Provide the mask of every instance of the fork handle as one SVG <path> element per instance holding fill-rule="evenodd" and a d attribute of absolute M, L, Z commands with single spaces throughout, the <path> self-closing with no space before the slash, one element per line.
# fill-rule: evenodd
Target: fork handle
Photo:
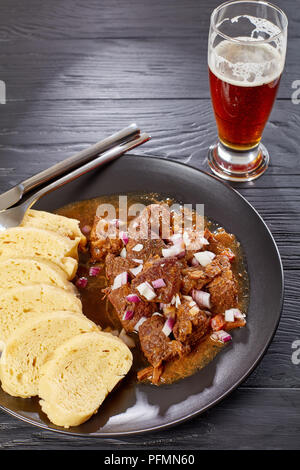
<path fill-rule="evenodd" d="M 138 135 L 140 131 L 136 124 L 134 123 L 127 127 L 97 143 L 64 160 L 37 174 L 27 179 L 21 183 L 24 189 L 23 193 L 26 193 L 45 183 L 82 165 L 94 158 L 99 154 L 122 142 L 126 142 Z"/>
<path fill-rule="evenodd" d="M 144 132 L 134 139 L 130 141 L 116 146 L 108 150 L 98 157 L 59 179 L 48 185 L 40 190 L 29 198 L 26 202 L 27 209 L 29 208 L 43 196 L 64 185 L 65 184 L 74 180 L 86 173 L 117 158 L 124 154 L 126 152 L 146 142 L 151 138 L 148 134 Z"/>

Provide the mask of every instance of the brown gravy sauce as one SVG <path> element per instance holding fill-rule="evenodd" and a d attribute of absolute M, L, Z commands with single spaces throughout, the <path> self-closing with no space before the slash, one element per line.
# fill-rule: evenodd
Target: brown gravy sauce
<path fill-rule="evenodd" d="M 116 330 L 120 331 L 122 327 L 117 316 L 108 300 L 103 300 L 102 289 L 108 285 L 106 280 L 104 263 L 90 264 L 89 253 L 79 253 L 79 266 L 76 278 L 83 276 L 88 278 L 87 287 L 79 291 L 83 307 L 84 314 L 90 319 L 107 331 Z M 210 334 L 203 338 L 189 355 L 166 364 L 159 384 L 169 384 L 191 375 L 211 362 L 218 353 L 226 346 L 210 339 Z M 72 203 L 57 210 L 56 213 L 79 220 L 81 229 L 87 225 L 92 226 L 94 217 L 99 204 L 108 203 L 113 204 L 116 209 L 116 217 L 118 217 L 118 195 L 111 195 Z M 236 256 L 232 266 L 233 271 L 238 281 L 239 307 L 243 313 L 247 313 L 249 294 L 249 282 L 245 262 L 240 244 L 235 238 L 228 246 Z M 175 202 L 155 194 L 128 194 L 128 206 L 134 203 L 141 203 L 146 205 L 156 202 Z M 129 335 L 135 340 L 136 346 L 133 351 L 134 360 L 133 369 L 136 373 L 148 364 L 139 347 L 138 335 L 134 334 Z M 98 266 L 102 269 L 97 277 L 89 277 L 89 266 Z M 205 224 L 212 231 L 219 229 L 217 224 L 205 218 Z"/>

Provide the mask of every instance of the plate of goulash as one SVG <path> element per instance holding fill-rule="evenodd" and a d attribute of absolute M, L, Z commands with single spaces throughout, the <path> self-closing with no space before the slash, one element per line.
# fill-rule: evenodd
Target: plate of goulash
<path fill-rule="evenodd" d="M 84 175 L 44 197 L 27 212 L 21 225 L 0 232 L 0 346 L 1 408 L 16 417 L 39 427 L 67 434 L 104 437 L 142 433 L 178 424 L 214 406 L 245 380 L 262 358 L 275 333 L 280 317 L 283 299 L 283 272 L 279 253 L 271 233 L 258 213 L 239 193 L 217 178 L 199 170 L 170 160 L 134 155 L 127 155 L 98 170 Z"/>

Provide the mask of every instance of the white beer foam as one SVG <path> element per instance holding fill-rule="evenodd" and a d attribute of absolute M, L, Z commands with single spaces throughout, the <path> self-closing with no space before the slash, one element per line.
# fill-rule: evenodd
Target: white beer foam
<path fill-rule="evenodd" d="M 241 18 L 246 18 L 256 27 L 252 30 L 251 37 L 239 37 L 233 38 L 240 42 L 224 40 L 215 47 L 210 49 L 208 61 L 211 71 L 220 79 L 234 85 L 251 87 L 258 86 L 271 82 L 279 77 L 283 71 L 285 58 L 285 48 L 283 43 L 284 39 L 280 33 L 281 31 L 279 27 L 267 20 L 246 15 L 242 15 L 231 19 L 232 23 L 237 22 Z M 272 41 L 273 46 L 269 42 L 261 43 L 256 43 L 263 40 L 267 34 Z M 212 43 L 217 36 L 214 32 L 211 39 Z M 263 32 L 263 36 L 259 35 Z M 227 19 L 222 21 L 229 21 Z"/>
<path fill-rule="evenodd" d="M 231 19 L 231 23 L 238 22 L 240 18 L 247 18 L 255 27 L 251 33 L 251 37 L 254 38 L 254 34 L 258 35 L 257 39 L 265 40 L 265 36 L 259 37 L 261 33 L 269 35 L 269 39 L 275 40 L 278 45 L 278 39 L 275 37 L 281 33 L 280 28 L 269 20 L 248 15 L 241 15 L 235 17 Z"/>

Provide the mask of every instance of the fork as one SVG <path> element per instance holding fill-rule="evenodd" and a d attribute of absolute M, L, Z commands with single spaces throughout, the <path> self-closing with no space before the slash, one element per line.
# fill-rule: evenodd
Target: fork
<path fill-rule="evenodd" d="M 119 157 L 128 151 L 148 141 L 151 137 L 146 133 L 141 133 L 138 137 L 128 142 L 118 145 L 107 151 L 95 159 L 87 163 L 50 184 L 46 186 L 31 196 L 21 204 L 17 206 L 0 212 L 0 232 L 13 227 L 20 225 L 28 209 L 29 209 L 42 197 L 67 183 L 76 179 L 86 173 L 102 165 Z"/>

